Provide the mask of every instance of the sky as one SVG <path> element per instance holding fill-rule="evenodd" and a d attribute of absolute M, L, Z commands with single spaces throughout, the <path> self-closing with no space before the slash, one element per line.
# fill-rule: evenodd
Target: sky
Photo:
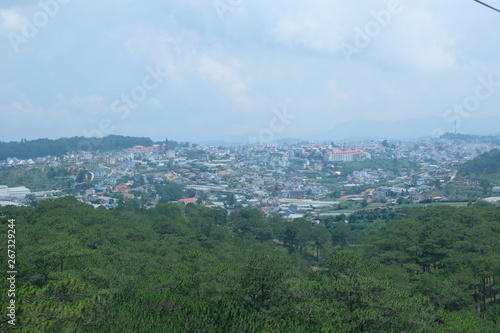
<path fill-rule="evenodd" d="M 338 0 L 204 0 L 1 0 L 0 5 L 0 141 L 118 134 L 193 142 L 207 140 L 270 140 L 282 137 L 305 137 L 324 132 L 355 120 L 398 121 L 438 116 L 445 131 L 456 121 L 461 124 L 476 118 L 488 118 L 500 115 L 500 14 L 471 0 L 443 0 L 439 1 L 391 0 L 342 1 Z M 500 0 L 488 0 L 489 4 L 500 7 Z"/>

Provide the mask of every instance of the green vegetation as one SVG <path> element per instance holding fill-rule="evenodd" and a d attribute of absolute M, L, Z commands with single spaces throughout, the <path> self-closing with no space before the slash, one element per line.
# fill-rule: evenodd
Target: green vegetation
<path fill-rule="evenodd" d="M 186 197 L 184 190 L 184 186 L 179 184 L 177 184 L 170 182 L 165 183 L 167 184 L 160 185 L 156 185 L 155 188 L 156 192 L 160 197 L 162 201 L 176 201 L 178 200 Z"/>
<path fill-rule="evenodd" d="M 115 135 L 111 135 L 103 138 L 90 138 L 80 137 L 64 138 L 55 140 L 45 139 L 40 139 L 29 141 L 22 139 L 21 142 L 0 142 L 0 161 L 10 157 L 16 157 L 20 159 L 31 159 L 48 155 L 53 156 L 60 156 L 71 152 L 86 151 L 107 151 L 123 149 L 132 147 L 136 145 L 150 146 L 154 143 L 148 138 L 141 138 Z"/>
<path fill-rule="evenodd" d="M 11 168 L 0 168 L 0 184 L 10 186 L 8 187 L 25 186 L 31 190 L 35 191 L 58 190 L 63 189 L 69 193 L 71 188 L 83 190 L 91 187 L 96 181 L 90 181 L 92 177 L 91 170 L 95 170 L 96 165 L 88 165 L 89 169 L 83 165 L 79 168 L 73 168 L 65 166 L 60 166 L 54 167 L 50 166 L 32 167 L 23 168 L 19 167 Z"/>
<path fill-rule="evenodd" d="M 185 206 L 164 202 L 151 209 L 140 209 L 126 204 L 115 210 L 95 209 L 69 197 L 60 199 L 41 201 L 37 207 L 5 207 L 0 209 L 2 234 L 7 235 L 7 219 L 16 219 L 17 323 L 22 332 L 260 332 L 436 332 L 447 333 L 470 332 L 491 333 L 500 331 L 499 313 L 500 239 L 500 209 L 491 205 L 456 208 L 443 206 L 395 210 L 376 209 L 343 216 L 321 218 L 318 225 L 302 218 L 289 222 L 275 215 L 265 219 L 257 209 L 235 210 L 228 215 L 226 210 L 190 204 Z M 8 281 L 1 278 L 0 293 L 7 295 Z M 7 249 L 7 237 L 2 237 L 1 246 Z M 7 322 L 0 322 L 2 332 L 7 329 Z"/>
<path fill-rule="evenodd" d="M 12 187 L 21 186 L 25 186 L 34 191 L 41 190 L 55 190 L 63 188 L 68 184 L 67 176 L 71 174 L 71 173 L 65 170 L 64 173 L 65 178 L 62 176 L 56 176 L 56 172 L 65 168 L 41 167 L 31 167 L 29 168 L 4 168 L 0 169 L 0 181 L 1 185 L 6 185 Z"/>
<path fill-rule="evenodd" d="M 500 150 L 496 149 L 479 156 L 470 161 L 466 162 L 461 168 L 458 174 L 459 177 L 465 179 L 480 179 L 495 183 L 500 183 Z"/>
<path fill-rule="evenodd" d="M 345 174 L 351 174 L 353 171 L 367 169 L 382 169 L 386 171 L 391 171 L 397 174 L 400 170 L 405 168 L 410 169 L 416 168 L 415 164 L 409 160 L 403 159 L 399 159 L 389 158 L 387 159 L 376 158 L 372 159 L 368 159 L 363 161 L 348 162 L 342 163 L 342 172 Z"/>

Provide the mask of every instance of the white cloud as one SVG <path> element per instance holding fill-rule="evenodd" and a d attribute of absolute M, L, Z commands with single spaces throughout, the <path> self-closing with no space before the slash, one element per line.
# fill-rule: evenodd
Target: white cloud
<path fill-rule="evenodd" d="M 90 112 L 101 111 L 107 107 L 103 97 L 95 95 L 85 96 L 77 96 L 72 97 L 68 104 L 71 106 L 81 110 L 89 111 Z"/>
<path fill-rule="evenodd" d="M 494 33 L 500 29 L 499 17 L 474 4 L 458 4 L 452 0 L 432 1 L 403 1 L 405 9 L 348 64 L 339 48 L 341 41 L 352 42 L 357 28 L 361 28 L 374 19 L 371 12 L 386 9 L 390 0 L 370 0 L 362 2 L 349 2 L 338 0 L 288 1 L 246 0 L 220 20 L 211 2 L 167 0 L 110 0 L 105 2 L 72 1 L 50 26 L 17 56 L 14 52 L 0 52 L 0 76 L 6 81 L 0 88 L 0 113 L 3 127 L 21 128 L 20 132 L 11 131 L 14 136 L 25 137 L 45 132 L 80 135 L 84 128 L 97 128 L 100 120 L 106 117 L 112 118 L 119 132 L 126 130 L 163 135 L 178 134 L 186 141 L 193 132 L 200 137 L 219 137 L 224 134 L 221 130 L 236 132 L 266 126 L 274 106 L 285 104 L 295 108 L 298 120 L 289 129 L 312 132 L 333 127 L 337 122 L 368 117 L 408 119 L 420 115 L 441 115 L 443 106 L 461 99 L 462 85 L 474 85 L 478 76 L 491 74 L 500 77 L 500 66 L 495 56 L 499 40 Z M 148 67 L 167 70 L 168 75 L 137 109 L 125 120 L 110 116 L 109 104 L 127 94 L 137 85 L 141 85 Z M 11 0 L 11 7 L 0 3 L 0 38 L 9 31 L 22 31 L 24 17 L 31 18 L 38 9 L 37 0 Z M 144 117 L 143 110 L 158 121 L 158 129 L 151 129 L 149 117 Z M 11 50 L 8 38 L 0 39 L 0 49 Z"/>
<path fill-rule="evenodd" d="M 321 52 L 336 52 L 342 39 L 342 22 L 343 10 L 341 5 L 335 1 L 315 1 L 306 3 L 294 4 L 288 4 L 288 6 L 283 6 L 284 12 L 277 17 L 274 25 L 271 29 L 271 34 L 278 43 L 281 43 L 290 48 L 303 48 Z"/>
<path fill-rule="evenodd" d="M 39 126 L 47 122 L 47 118 L 42 109 L 42 108 L 32 104 L 27 101 L 21 100 L 15 100 L 8 104 L 0 105 L 0 116 L 4 125 L 10 128 L 19 128 L 27 124 L 35 123 Z"/>
<path fill-rule="evenodd" d="M 163 107 L 162 103 L 161 102 L 158 98 L 151 98 L 146 101 L 145 104 L 146 105 L 154 109 L 162 109 Z"/>
<path fill-rule="evenodd" d="M 329 90 L 335 100 L 344 100 L 349 99 L 349 96 L 347 92 L 340 88 L 337 82 L 331 81 L 328 84 Z"/>
<path fill-rule="evenodd" d="M 413 7 L 406 9 L 404 18 L 404 25 L 400 25 L 401 28 L 399 36 L 400 45 L 399 50 L 403 51 L 403 55 L 421 69 L 436 70 L 452 68 L 456 62 L 453 53 L 453 48 L 456 43 L 457 37 L 454 37 L 437 21 L 432 12 L 426 9 Z"/>
<path fill-rule="evenodd" d="M 6 9 L 4 10 L 0 10 L 1 25 L 5 30 L 9 32 L 20 33 L 27 21 L 25 17 L 19 14 L 16 10 L 10 9 Z"/>
<path fill-rule="evenodd" d="M 212 80 L 218 83 L 223 85 L 231 91 L 235 98 L 238 102 L 243 103 L 247 102 L 247 98 L 245 96 L 246 86 L 242 79 L 238 75 L 236 71 L 232 68 L 214 60 L 206 55 L 202 55 L 199 60 L 198 70 L 203 76 L 208 77 Z"/>
<path fill-rule="evenodd" d="M 12 61 L 15 55 L 15 51 L 14 53 L 16 42 L 23 40 L 22 31 L 26 23 L 26 19 L 17 11 L 13 9 L 0 9 L 0 67 L 8 67 L 9 62 Z"/>

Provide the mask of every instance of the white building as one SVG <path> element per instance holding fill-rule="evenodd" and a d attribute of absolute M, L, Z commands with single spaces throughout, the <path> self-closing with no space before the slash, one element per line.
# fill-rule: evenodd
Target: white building
<path fill-rule="evenodd" d="M 4 185 L 0 185 L 0 199 L 3 198 L 5 198 L 10 197 L 8 189 L 8 187 Z"/>
<path fill-rule="evenodd" d="M 27 188 L 23 186 L 10 188 L 9 187 L 4 185 L 0 185 L 0 200 L 3 199 L 22 199 L 26 198 L 27 195 L 31 194 L 31 191 Z"/>
<path fill-rule="evenodd" d="M 12 202 L 10 201 L 0 201 L 0 207 L 7 206 L 11 206 L 9 205 L 16 206 L 21 206 L 21 204 Z"/>
<path fill-rule="evenodd" d="M 332 152 L 328 152 L 324 157 L 325 162 L 343 162 L 360 161 L 371 158 L 371 155 L 361 150 L 351 150 L 337 149 Z"/>
<path fill-rule="evenodd" d="M 175 150 L 168 150 L 166 153 L 166 158 L 175 158 L 176 156 Z"/>

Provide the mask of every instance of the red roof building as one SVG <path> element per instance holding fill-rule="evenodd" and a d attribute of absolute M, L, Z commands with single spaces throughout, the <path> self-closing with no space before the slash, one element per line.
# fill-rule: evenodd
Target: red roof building
<path fill-rule="evenodd" d="M 177 201 L 188 204 L 189 203 L 193 203 L 197 202 L 197 198 L 184 198 L 186 199 L 181 199 Z"/>

